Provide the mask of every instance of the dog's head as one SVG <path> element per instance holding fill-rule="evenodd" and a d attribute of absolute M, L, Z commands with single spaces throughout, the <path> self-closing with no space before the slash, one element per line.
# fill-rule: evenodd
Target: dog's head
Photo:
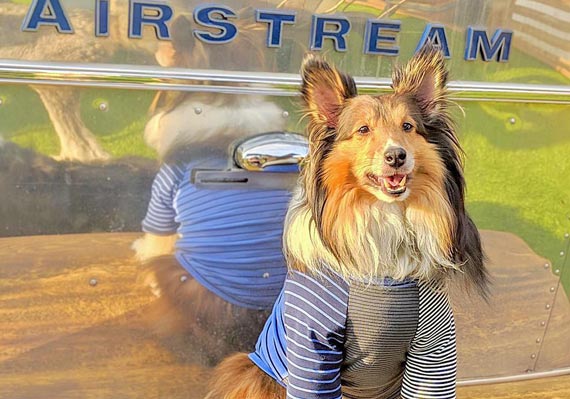
<path fill-rule="evenodd" d="M 424 195 L 426 186 L 437 186 L 443 191 L 445 172 L 445 160 L 439 148 L 442 141 L 447 141 L 450 151 L 458 154 L 459 150 L 447 112 L 448 101 L 445 88 L 447 73 L 441 53 L 433 47 L 426 47 L 405 66 L 394 71 L 393 76 L 394 94 L 379 96 L 357 95 L 353 78 L 339 72 L 325 62 L 311 55 L 306 58 L 302 68 L 303 84 L 302 91 L 310 119 L 310 140 L 315 158 L 323 158 L 323 186 L 337 185 L 341 177 L 345 184 L 356 185 L 363 191 L 384 202 L 403 201 L 411 197 Z"/>
<path fill-rule="evenodd" d="M 381 96 L 357 95 L 355 82 L 351 77 L 340 72 L 321 59 L 311 55 L 307 56 L 302 67 L 302 96 L 307 110 L 310 150 L 303 176 L 307 202 L 323 242 L 334 254 L 339 233 L 333 231 L 335 223 L 341 223 L 343 210 L 333 203 L 341 198 L 353 198 L 352 205 L 343 204 L 344 208 L 367 204 L 389 204 L 400 207 L 410 222 L 416 220 L 437 237 L 437 252 L 466 271 L 472 281 L 482 288 L 487 284 L 479 235 L 464 209 L 464 181 L 460 147 L 448 112 L 449 104 L 446 88 L 448 74 L 442 53 L 435 47 L 428 43 L 407 64 L 394 70 L 392 78 L 394 93 Z"/>

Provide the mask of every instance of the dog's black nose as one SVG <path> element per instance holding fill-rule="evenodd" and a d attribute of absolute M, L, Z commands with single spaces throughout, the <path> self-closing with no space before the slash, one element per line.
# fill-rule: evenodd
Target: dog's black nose
<path fill-rule="evenodd" d="M 385 163 L 390 166 L 396 168 L 401 166 L 405 163 L 406 157 L 406 152 L 403 148 L 399 147 L 390 147 L 384 152 Z"/>

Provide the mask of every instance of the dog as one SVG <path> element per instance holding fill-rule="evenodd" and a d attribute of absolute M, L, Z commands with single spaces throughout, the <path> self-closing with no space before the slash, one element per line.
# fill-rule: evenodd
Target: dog
<path fill-rule="evenodd" d="M 132 244 L 137 258 L 143 263 L 140 280 L 151 289 L 157 299 L 146 316 L 153 330 L 163 337 L 183 337 L 184 351 L 198 363 L 207 366 L 213 365 L 233 351 L 246 350 L 253 346 L 282 287 L 287 271 L 281 243 L 283 223 L 291 193 L 289 189 L 254 189 L 250 188 L 214 189 L 200 187 L 193 182 L 193 172 L 200 169 L 227 170 L 229 157 L 228 150 L 232 142 L 264 132 L 284 131 L 287 122 L 282 108 L 263 96 L 253 95 L 249 96 L 207 92 L 159 92 L 153 101 L 150 118 L 145 128 L 145 142 L 158 153 L 162 165 L 154 181 L 147 213 L 142 223 L 144 235 Z M 254 56 L 259 46 L 246 45 L 259 36 L 245 29 L 238 40 L 244 45 L 212 50 L 206 53 L 199 42 L 190 39 L 192 22 L 182 15 L 172 23 L 173 40 L 160 45 L 156 55 L 157 61 L 164 66 L 190 67 L 218 65 L 224 56 L 230 58 L 238 68 L 247 69 L 248 64 L 262 59 Z"/>
<path fill-rule="evenodd" d="M 301 92 L 308 118 L 309 154 L 285 220 L 284 249 L 289 271 L 284 288 L 251 354 L 239 353 L 226 358 L 215 370 L 207 399 L 356 398 L 455 398 L 456 364 L 455 326 L 447 291 L 448 280 L 459 274 L 484 297 L 487 293 L 488 279 L 479 233 L 465 210 L 462 152 L 449 111 L 450 103 L 446 89 L 448 74 L 441 51 L 428 43 L 405 66 L 394 69 L 392 80 L 393 94 L 380 96 L 358 95 L 354 80 L 313 54 L 306 57 L 301 68 L 302 82 Z"/>

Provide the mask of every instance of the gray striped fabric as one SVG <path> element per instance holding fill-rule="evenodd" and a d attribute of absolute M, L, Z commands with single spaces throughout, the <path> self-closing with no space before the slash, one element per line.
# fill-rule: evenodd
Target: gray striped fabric
<path fill-rule="evenodd" d="M 347 316 L 345 351 L 342 373 L 343 396 L 349 399 L 368 398 L 398 398 L 405 367 L 406 355 L 418 327 L 419 307 L 418 287 L 414 284 L 400 285 L 395 289 L 388 286 L 351 283 Z"/>
<path fill-rule="evenodd" d="M 441 399 L 452 399 L 456 397 L 455 388 L 457 363 L 453 315 L 446 290 L 439 282 L 421 283 L 412 280 L 396 281 L 389 278 L 379 281 L 360 282 L 353 279 L 348 280 L 334 273 L 306 275 L 298 271 L 291 271 L 286 280 L 283 293 L 279 298 L 250 358 L 259 367 L 287 389 L 288 399 Z"/>

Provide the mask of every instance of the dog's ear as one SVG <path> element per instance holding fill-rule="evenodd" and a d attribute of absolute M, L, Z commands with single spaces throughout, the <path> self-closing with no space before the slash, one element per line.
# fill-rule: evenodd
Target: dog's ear
<path fill-rule="evenodd" d="M 392 75 L 392 86 L 396 94 L 408 94 L 412 95 L 425 115 L 431 115 L 445 109 L 447 105 L 447 94 L 446 85 L 448 77 L 448 71 L 445 65 L 443 54 L 440 49 L 428 41 L 412 59 L 404 66 L 395 69 Z"/>
<path fill-rule="evenodd" d="M 329 128 L 336 128 L 341 107 L 346 99 L 356 96 L 357 92 L 355 83 L 352 77 L 338 71 L 324 60 L 311 54 L 307 54 L 304 59 L 301 69 L 302 85 L 301 94 L 307 108 L 307 112 L 313 122 L 319 125 L 324 125 Z"/>

